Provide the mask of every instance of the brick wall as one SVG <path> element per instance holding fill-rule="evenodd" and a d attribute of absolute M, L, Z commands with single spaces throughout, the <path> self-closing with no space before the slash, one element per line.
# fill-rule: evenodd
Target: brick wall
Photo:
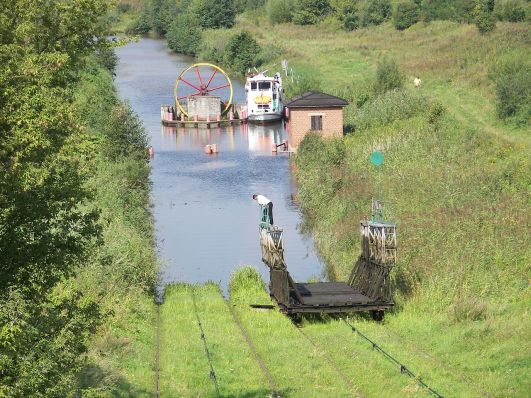
<path fill-rule="evenodd" d="M 321 133 L 323 137 L 331 138 L 332 137 L 339 137 L 343 136 L 343 108 L 296 108 L 294 109 L 290 109 L 290 116 L 288 124 L 289 141 L 290 149 L 295 150 L 297 148 L 307 132 L 311 131 L 311 116 L 316 115 L 322 115 L 322 129 Z"/>

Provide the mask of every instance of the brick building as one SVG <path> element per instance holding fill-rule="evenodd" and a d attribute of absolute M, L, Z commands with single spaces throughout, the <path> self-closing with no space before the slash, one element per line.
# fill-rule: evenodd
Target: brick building
<path fill-rule="evenodd" d="M 339 137 L 343 136 L 343 108 L 349 103 L 338 97 L 315 91 L 311 91 L 295 97 L 288 101 L 285 105 L 289 110 L 289 118 L 288 127 L 290 148 L 295 151 L 308 131 L 320 131 L 323 137 Z"/>

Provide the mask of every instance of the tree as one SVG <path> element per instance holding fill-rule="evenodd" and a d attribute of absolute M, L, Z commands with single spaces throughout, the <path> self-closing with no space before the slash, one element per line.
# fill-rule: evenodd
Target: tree
<path fill-rule="evenodd" d="M 391 7 L 390 0 L 372 0 L 364 2 L 360 9 L 361 13 L 361 26 L 379 25 L 387 20 L 391 17 Z"/>
<path fill-rule="evenodd" d="M 394 15 L 393 21 L 395 28 L 399 30 L 403 30 L 408 28 L 418 22 L 419 18 L 419 6 L 411 1 L 406 0 L 401 2 L 397 4 Z"/>
<path fill-rule="evenodd" d="M 86 206 L 91 193 L 85 186 L 90 172 L 87 161 L 94 156 L 94 146 L 78 123 L 72 108 L 72 88 L 89 54 L 109 46 L 101 20 L 107 14 L 109 2 L 105 0 L 76 0 L 38 1 L 13 0 L 4 3 L 0 15 L 0 254 L 2 264 L 0 270 L 0 396 L 21 397 L 66 397 L 75 383 L 75 372 L 80 366 L 88 337 L 98 323 L 97 306 L 62 284 L 86 260 L 88 252 L 99 239 L 98 213 Z"/>
<path fill-rule="evenodd" d="M 233 69 L 243 74 L 250 68 L 256 66 L 259 52 L 262 50 L 256 41 L 249 32 L 244 31 L 240 33 L 233 35 L 229 40 L 225 48 L 224 57 L 224 63 L 232 66 Z"/>
<path fill-rule="evenodd" d="M 267 12 L 269 20 L 273 24 L 286 23 L 291 21 L 294 8 L 293 2 L 290 0 L 269 0 L 267 4 Z"/>
<path fill-rule="evenodd" d="M 234 25 L 235 13 L 235 9 L 232 0 L 193 0 L 190 6 L 190 13 L 194 15 L 201 27 L 205 29 L 230 28 Z"/>
<path fill-rule="evenodd" d="M 297 0 L 293 14 L 292 20 L 295 24 L 302 25 L 310 25 L 318 23 L 323 17 L 330 13 L 332 9 L 330 4 L 328 0 Z"/>
<path fill-rule="evenodd" d="M 334 9 L 338 19 L 342 23 L 344 28 L 349 31 L 357 29 L 360 25 L 360 19 L 358 7 L 358 3 L 354 0 L 335 0 L 332 4 L 333 9 Z"/>
<path fill-rule="evenodd" d="M 481 34 L 487 33 L 495 29 L 496 23 L 492 10 L 494 1 L 490 0 L 476 0 L 476 2 L 473 13 L 474 17 L 474 21 L 477 27 Z"/>
<path fill-rule="evenodd" d="M 376 78 L 373 90 L 376 95 L 382 94 L 388 91 L 395 89 L 402 88 L 404 81 L 404 76 L 400 71 L 395 61 L 391 58 L 385 57 L 382 61 L 378 63 L 376 74 Z"/>
<path fill-rule="evenodd" d="M 196 55 L 199 49 L 202 39 L 200 26 L 198 24 L 196 20 L 191 14 L 185 13 L 178 16 L 172 24 L 166 36 L 169 47 L 176 52 L 191 55 Z"/>

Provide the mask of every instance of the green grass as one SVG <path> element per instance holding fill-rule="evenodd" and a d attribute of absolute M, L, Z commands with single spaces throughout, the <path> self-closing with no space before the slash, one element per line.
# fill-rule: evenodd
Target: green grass
<path fill-rule="evenodd" d="M 228 306 L 221 293 L 219 286 L 214 284 L 198 285 L 175 284 L 167 286 L 164 295 L 164 303 L 161 308 L 161 320 L 160 397 L 216 397 L 214 384 L 209 376 L 210 368 L 206 355 L 192 299 L 192 293 L 196 299 L 197 312 L 201 321 L 219 385 L 221 396 L 226 397 L 266 397 L 272 391 L 253 357 L 238 327 L 234 322 Z"/>
<path fill-rule="evenodd" d="M 156 308 L 152 298 L 139 290 L 133 289 L 127 295 L 107 297 L 105 307 L 112 308 L 114 315 L 98 332 L 94 338 L 87 356 L 87 363 L 80 377 L 80 385 L 83 397 L 152 397 L 154 389 L 154 377 Z"/>
<path fill-rule="evenodd" d="M 358 221 L 367 218 L 372 195 L 384 200 L 387 217 L 399 224 L 399 259 L 393 275 L 398 307 L 382 325 L 360 320 L 362 328 L 446 396 L 526 396 L 531 387 L 530 379 L 531 369 L 529 342 L 531 335 L 529 276 L 528 213 L 531 183 L 529 157 L 530 139 L 528 126 L 515 127 L 497 119 L 494 84 L 489 75 L 493 64 L 508 54 L 529 52 L 529 23 L 498 23 L 496 30 L 488 35 L 480 35 L 474 26 L 446 22 L 420 23 L 401 33 L 386 25 L 350 32 L 336 31 L 325 26 L 303 27 L 288 24 L 273 26 L 241 16 L 235 29 L 247 29 L 253 33 L 264 48 L 278 42 L 282 53 L 263 69 L 278 69 L 279 58 L 286 58 L 297 74 L 316 76 L 323 90 L 353 100 L 373 78 L 378 61 L 385 55 L 395 58 L 407 78 L 405 90 L 413 92 L 412 79 L 418 73 L 424 84 L 413 95 L 422 95 L 425 102 L 415 103 L 413 97 L 388 95 L 371 100 L 360 111 L 354 104 L 346 108 L 345 119 L 358 127 L 355 133 L 337 142 L 315 142 L 296 156 L 299 192 L 307 226 L 311 232 L 327 265 L 327 273 L 331 279 L 346 280 L 359 253 Z M 308 324 L 308 333 L 323 343 L 334 329 L 330 324 Z M 366 159 L 375 148 L 385 153 L 385 165 L 376 173 Z M 434 102 L 440 102 L 447 111 L 435 124 L 429 123 L 429 106 Z M 388 392 L 385 387 L 371 389 L 361 376 L 358 381 L 368 396 L 379 396 Z M 338 362 L 347 363 L 339 344 L 329 344 L 330 353 Z M 375 380 L 390 380 L 378 370 L 373 373 Z M 404 396 L 415 392 L 410 385 L 400 390 Z M 408 110 L 397 118 L 391 113 L 397 109 Z M 354 347 L 363 353 L 362 340 Z M 343 155 L 337 160 L 338 147 Z"/>

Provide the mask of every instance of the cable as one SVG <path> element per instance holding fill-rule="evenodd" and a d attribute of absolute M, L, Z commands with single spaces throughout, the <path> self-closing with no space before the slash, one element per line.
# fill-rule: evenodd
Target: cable
<path fill-rule="evenodd" d="M 216 391 L 218 398 L 221 398 L 221 396 L 217 379 L 213 366 L 204 331 L 199 317 L 197 307 L 193 290 L 190 290 L 191 295 L 195 313 L 196 317 L 201 333 L 201 339 L 203 340 L 205 352 L 209 363 L 210 368 L 210 372 L 209 376 L 213 381 Z"/>
<path fill-rule="evenodd" d="M 380 352 L 389 360 L 395 364 L 399 366 L 400 371 L 402 374 L 406 374 L 415 379 L 419 384 L 425 388 L 431 393 L 438 398 L 444 398 L 444 397 L 425 383 L 403 364 L 393 357 L 388 353 L 380 347 L 380 346 L 357 329 L 346 320 L 344 318 L 340 318 L 351 328 L 351 330 L 367 341 L 372 345 L 372 348 Z"/>

